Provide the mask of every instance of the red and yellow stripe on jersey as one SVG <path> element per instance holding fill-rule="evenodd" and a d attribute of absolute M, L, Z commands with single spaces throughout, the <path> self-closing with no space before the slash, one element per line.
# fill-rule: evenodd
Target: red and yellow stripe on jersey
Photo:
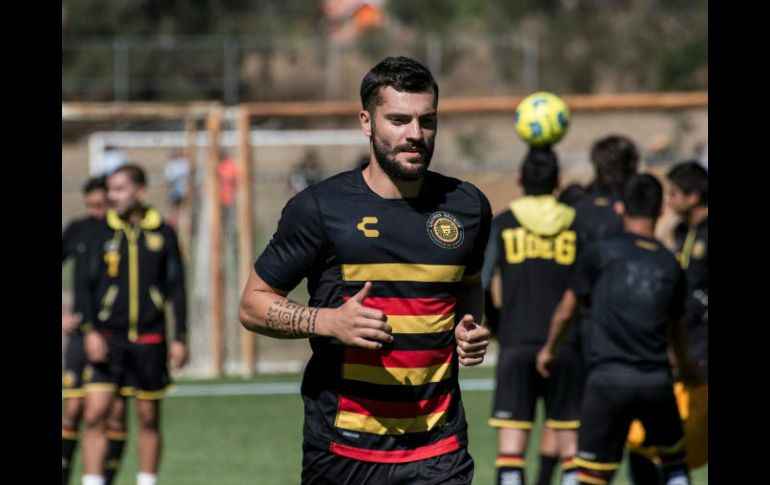
<path fill-rule="evenodd" d="M 364 306 L 380 310 L 387 315 L 394 337 L 400 344 L 397 348 L 377 351 L 357 348 L 345 348 L 343 356 L 342 379 L 379 387 L 423 386 L 452 378 L 452 365 L 455 352 L 454 343 L 435 348 L 420 348 L 421 336 L 452 333 L 455 325 L 455 298 L 421 298 L 371 297 L 363 301 Z M 411 401 L 385 401 L 364 395 L 340 395 L 334 426 L 342 429 L 379 435 L 400 435 L 430 431 L 446 422 L 454 395 L 450 391 Z M 378 282 L 456 283 L 462 280 L 465 266 L 390 263 L 386 264 L 372 264 L 342 265 L 343 281 L 371 281 L 376 289 Z M 333 452 L 349 457 L 384 462 L 413 461 L 418 455 L 433 456 L 458 449 L 461 445 L 456 438 L 451 437 L 428 446 L 412 450 L 387 451 L 348 447 L 333 444 Z M 437 337 L 436 342 L 447 341 Z"/>

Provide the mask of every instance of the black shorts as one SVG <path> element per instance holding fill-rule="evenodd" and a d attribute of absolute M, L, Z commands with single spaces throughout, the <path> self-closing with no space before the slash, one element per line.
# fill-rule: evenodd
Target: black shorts
<path fill-rule="evenodd" d="M 494 427 L 526 429 L 532 429 L 537 400 L 541 395 L 545 401 L 546 425 L 554 429 L 576 429 L 580 426 L 579 419 L 584 374 L 582 360 L 579 352 L 571 346 L 562 347 L 550 367 L 550 376 L 547 380 L 536 371 L 535 360 L 541 346 L 522 345 L 506 349 L 502 349 L 498 359 L 493 413 L 488 423 Z"/>
<path fill-rule="evenodd" d="M 63 397 L 67 399 L 72 398 L 81 398 L 84 396 L 83 381 L 83 375 L 87 362 L 84 350 L 83 335 L 76 333 L 68 336 L 64 359 L 64 369 L 62 375 L 62 379 Z"/>
<path fill-rule="evenodd" d="M 302 485 L 349 485 L 372 484 L 395 485 L 471 485 L 475 463 L 466 448 L 422 460 L 403 463 L 384 463 L 361 461 L 341 456 L 303 442 Z"/>
<path fill-rule="evenodd" d="M 665 449 L 672 453 L 684 446 L 682 424 L 673 390 L 673 382 L 667 370 L 644 372 L 627 367 L 615 366 L 602 366 L 594 369 L 588 375 L 584 392 L 584 398 L 580 417 L 581 425 L 578 442 L 577 466 L 596 470 L 616 470 L 620 465 L 631 422 L 635 419 L 641 420 L 646 432 L 644 445 Z"/>
<path fill-rule="evenodd" d="M 171 381 L 167 366 L 167 343 L 161 334 L 153 334 L 149 337 L 140 335 L 140 342 L 130 342 L 125 334 L 107 334 L 105 336 L 108 347 L 108 361 L 104 363 L 89 363 L 90 372 L 86 373 L 87 390 L 120 390 L 125 396 L 127 388 L 132 388 L 132 395 L 138 399 L 151 400 L 161 399 L 167 391 Z"/>

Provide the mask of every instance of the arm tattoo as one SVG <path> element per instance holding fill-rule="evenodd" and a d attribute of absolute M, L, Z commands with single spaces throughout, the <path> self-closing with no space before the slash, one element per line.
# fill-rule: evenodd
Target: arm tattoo
<path fill-rule="evenodd" d="M 274 300 L 269 306 L 267 310 L 265 334 L 277 338 L 302 338 L 315 336 L 315 323 L 319 308 L 314 308 L 306 307 L 290 301 L 285 298 L 281 297 Z"/>

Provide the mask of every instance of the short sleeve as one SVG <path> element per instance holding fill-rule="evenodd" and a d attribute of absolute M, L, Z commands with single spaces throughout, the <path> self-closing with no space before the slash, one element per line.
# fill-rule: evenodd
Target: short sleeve
<path fill-rule="evenodd" d="M 469 276 L 474 275 L 480 272 L 483 264 L 491 230 L 492 213 L 490 204 L 487 198 L 480 190 L 476 189 L 479 196 L 480 210 L 480 220 L 479 229 L 476 235 L 473 246 L 470 260 L 466 266 L 465 275 Z"/>
<path fill-rule="evenodd" d="M 292 290 L 312 271 L 323 254 L 326 239 L 318 205 L 310 187 L 290 199 L 282 211 L 277 229 L 267 247 L 257 260 L 254 266 L 256 273 L 271 287 L 288 292 Z"/>

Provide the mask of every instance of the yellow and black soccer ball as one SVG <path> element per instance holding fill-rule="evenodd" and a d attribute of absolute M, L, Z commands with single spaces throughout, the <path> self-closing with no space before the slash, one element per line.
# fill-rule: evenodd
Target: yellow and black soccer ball
<path fill-rule="evenodd" d="M 533 146 L 553 145 L 563 138 L 567 131 L 570 119 L 570 110 L 564 101 L 553 93 L 547 92 L 538 92 L 525 97 L 517 106 L 514 117 L 516 132 L 525 142 Z"/>

